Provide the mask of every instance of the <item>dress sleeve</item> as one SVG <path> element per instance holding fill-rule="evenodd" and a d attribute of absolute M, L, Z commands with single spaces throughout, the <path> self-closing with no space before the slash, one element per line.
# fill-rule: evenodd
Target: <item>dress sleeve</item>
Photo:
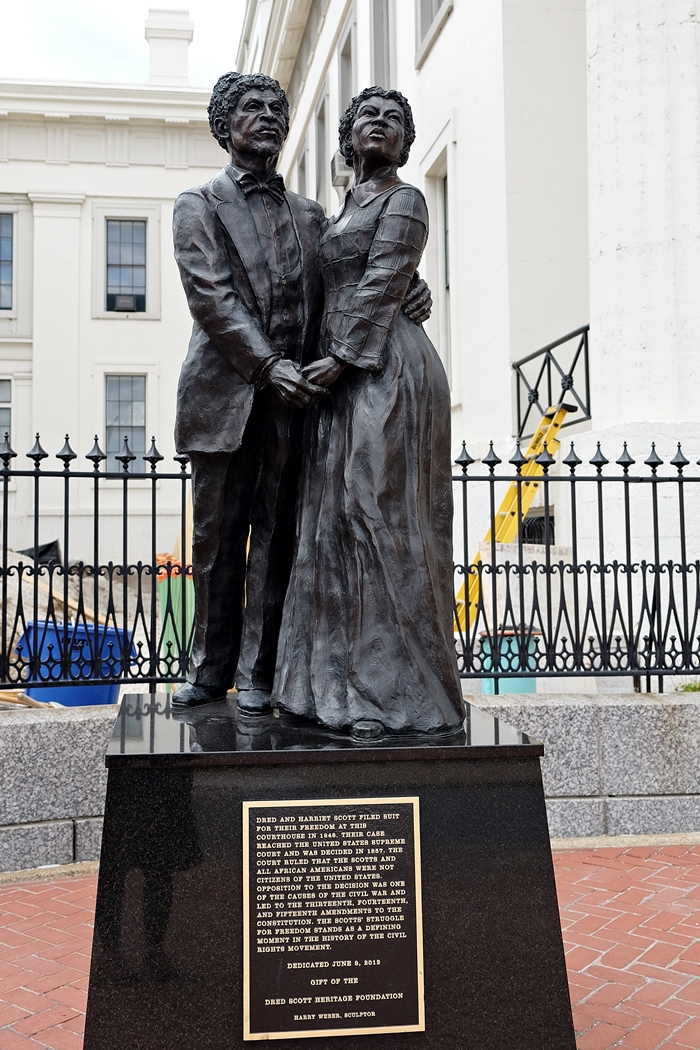
<path fill-rule="evenodd" d="M 333 326 L 331 354 L 340 360 L 369 371 L 380 371 L 383 364 L 383 352 L 389 331 L 400 309 L 423 252 L 428 237 L 428 215 L 424 197 L 415 187 L 405 186 L 392 193 L 381 214 L 370 250 L 366 270 L 346 308 Z"/>

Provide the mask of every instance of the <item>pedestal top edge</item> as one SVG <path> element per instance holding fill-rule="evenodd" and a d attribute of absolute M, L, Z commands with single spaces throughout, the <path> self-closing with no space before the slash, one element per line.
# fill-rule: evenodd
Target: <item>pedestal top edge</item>
<path fill-rule="evenodd" d="M 127 694 L 123 697 L 106 754 L 106 767 L 180 766 L 197 767 L 231 765 L 270 765 L 345 762 L 428 761 L 531 758 L 544 755 L 543 745 L 471 704 L 466 704 L 466 715 L 462 728 L 448 737 L 423 734 L 388 735 L 376 744 L 354 744 L 350 736 L 278 711 L 266 716 L 240 715 L 233 700 L 183 710 L 172 707 L 169 694 Z"/>

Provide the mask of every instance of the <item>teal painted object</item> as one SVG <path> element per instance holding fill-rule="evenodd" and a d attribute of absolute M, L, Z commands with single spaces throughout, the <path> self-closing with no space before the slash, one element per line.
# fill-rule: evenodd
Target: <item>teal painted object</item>
<path fill-rule="evenodd" d="M 520 662 L 519 645 L 520 638 L 511 632 L 500 635 L 500 670 L 514 670 L 518 668 Z M 498 681 L 498 695 L 520 693 L 536 693 L 536 677 L 501 677 Z M 493 668 L 492 649 L 492 638 L 484 633 L 482 637 L 482 645 L 481 650 L 483 670 L 487 672 Z M 495 695 L 495 678 L 481 678 L 481 694 Z M 536 643 L 535 638 L 529 636 L 528 643 L 528 667 L 534 668 Z"/>

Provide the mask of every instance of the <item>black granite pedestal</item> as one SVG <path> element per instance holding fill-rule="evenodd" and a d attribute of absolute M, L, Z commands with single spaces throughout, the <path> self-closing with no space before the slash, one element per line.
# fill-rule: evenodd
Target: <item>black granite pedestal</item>
<path fill-rule="evenodd" d="M 238 716 L 230 703 L 174 713 L 164 695 L 125 698 L 107 754 L 108 784 L 84 1050 L 232 1050 L 269 1037 L 290 1048 L 336 1047 L 340 1050 L 575 1050 L 575 1045 L 539 762 L 543 746 L 470 706 L 462 735 L 429 741 L 404 738 L 358 747 L 344 737 L 284 714 L 258 718 Z M 374 1034 L 336 1034 L 337 1027 L 356 1026 L 395 1025 Z M 288 842 L 280 828 L 297 828 Z M 251 962 L 244 980 L 244 949 Z"/>

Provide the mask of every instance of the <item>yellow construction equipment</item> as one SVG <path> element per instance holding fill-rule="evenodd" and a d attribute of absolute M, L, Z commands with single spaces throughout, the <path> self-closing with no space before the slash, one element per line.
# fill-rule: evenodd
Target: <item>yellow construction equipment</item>
<path fill-rule="evenodd" d="M 542 478 L 544 471 L 542 465 L 537 462 L 537 458 L 546 449 L 553 457 L 560 446 L 558 434 L 568 413 L 576 410 L 574 406 L 561 403 L 548 409 L 533 436 L 525 455 L 526 462 L 522 465 L 520 476 L 524 479 Z M 517 537 L 520 522 L 518 516 L 518 488 L 520 488 L 520 513 L 523 520 L 530 508 L 541 484 L 540 480 L 525 480 L 521 482 L 514 480 L 510 484 L 495 518 L 496 526 L 495 543 L 513 543 Z M 455 630 L 465 631 L 467 623 L 471 629 L 477 614 L 481 578 L 477 567 L 482 557 L 477 553 L 467 574 L 468 588 L 465 601 L 465 582 L 463 582 L 456 597 L 456 615 Z M 490 527 L 485 535 L 485 543 L 491 543 L 492 532 Z"/>

